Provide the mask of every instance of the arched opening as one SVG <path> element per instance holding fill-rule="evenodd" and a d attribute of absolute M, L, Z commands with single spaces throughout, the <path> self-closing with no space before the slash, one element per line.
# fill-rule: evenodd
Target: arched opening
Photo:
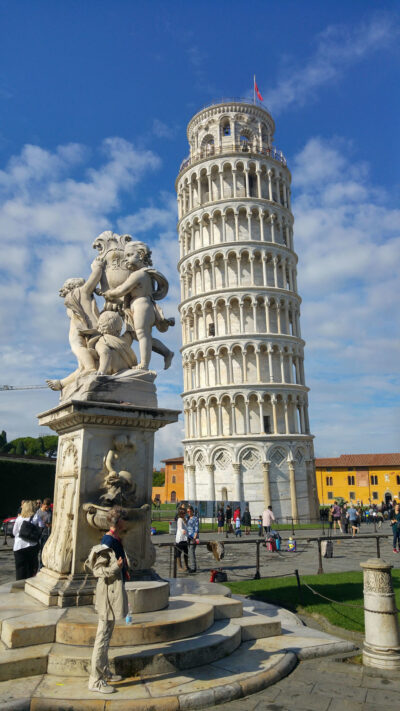
<path fill-rule="evenodd" d="M 171 491 L 170 498 L 171 503 L 175 503 L 176 501 L 176 491 Z"/>

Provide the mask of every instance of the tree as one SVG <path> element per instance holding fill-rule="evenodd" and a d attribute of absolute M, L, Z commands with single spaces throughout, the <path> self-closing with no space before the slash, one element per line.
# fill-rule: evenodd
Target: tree
<path fill-rule="evenodd" d="M 165 482 L 165 472 L 157 471 L 153 471 L 153 486 L 164 486 Z"/>
<path fill-rule="evenodd" d="M 58 438 L 56 435 L 48 435 L 35 438 L 31 437 L 25 437 L 17 438 L 6 444 L 1 451 L 6 451 L 17 455 L 38 456 L 53 458 L 55 457 L 57 452 Z"/>
<path fill-rule="evenodd" d="M 23 438 L 18 439 L 13 442 L 15 442 L 14 453 L 18 455 L 24 455 L 25 453 L 25 446 Z"/>
<path fill-rule="evenodd" d="M 7 435 L 5 431 L 3 429 L 0 435 L 0 451 L 4 451 L 7 444 Z"/>

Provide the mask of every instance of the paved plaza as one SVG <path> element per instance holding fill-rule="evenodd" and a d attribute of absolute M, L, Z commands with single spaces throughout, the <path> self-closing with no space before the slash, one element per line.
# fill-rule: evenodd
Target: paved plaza
<path fill-rule="evenodd" d="M 256 541 L 260 539 L 255 535 L 236 539 L 232 533 L 227 540 L 225 534 L 219 535 L 215 532 L 201 533 L 201 542 L 219 540 L 225 543 L 225 556 L 220 565 L 204 545 L 197 546 L 196 552 L 198 571 L 195 577 L 204 582 L 209 580 L 211 569 L 222 567 L 227 572 L 229 581 L 239 581 L 253 578 L 256 570 Z M 297 568 L 302 575 L 316 574 L 318 570 L 318 551 L 316 542 L 307 542 L 308 538 L 322 535 L 322 530 L 311 529 L 296 531 L 297 552 L 289 552 L 285 550 L 290 531 L 282 531 L 283 546 L 281 551 L 272 553 L 267 551 L 264 547 L 260 546 L 260 569 L 261 577 L 292 573 Z M 323 559 L 323 568 L 325 573 L 360 570 L 360 562 L 376 556 L 376 543 L 374 539 L 350 538 L 336 540 L 333 533 L 334 547 L 334 556 L 330 559 Z M 173 577 L 172 549 L 159 544 L 174 543 L 174 536 L 167 534 L 161 534 L 152 538 L 157 550 L 156 569 L 161 577 Z M 12 581 L 15 577 L 12 547 L 13 539 L 9 538 L 6 546 L 0 543 L 0 584 Z M 381 539 L 381 556 L 396 567 L 400 566 L 400 556 L 393 553 L 392 548 L 391 527 L 385 523 L 377 533 L 389 535 L 388 539 Z M 374 533 L 372 526 L 364 525 L 361 529 L 361 535 Z M 188 575 L 178 570 L 178 577 Z"/>
<path fill-rule="evenodd" d="M 334 711 L 375 711 L 377 703 L 397 707 L 400 683 L 393 674 L 376 673 L 359 665 L 341 661 L 340 654 L 338 659 L 333 656 L 314 659 L 306 659 L 298 663 L 288 675 L 264 690 L 242 699 L 227 701 L 213 708 L 223 711 L 272 711 L 299 711 L 303 710 Z M 271 553 L 260 547 L 260 576 L 266 576 L 292 573 L 297 568 L 300 575 L 315 574 L 318 568 L 317 544 L 306 539 L 322 534 L 320 530 L 296 532 L 297 551 L 293 553 L 285 550 L 285 543 L 291 532 L 282 532 L 284 546 L 281 552 Z M 225 550 L 225 557 L 222 564 L 230 582 L 254 578 L 256 558 L 256 536 L 243 537 L 238 543 L 230 534 Z M 334 543 L 334 558 L 323 560 L 324 572 L 342 572 L 360 569 L 359 562 L 376 556 L 376 540 L 354 539 L 349 538 L 345 540 L 337 539 Z M 211 568 L 219 566 L 204 545 L 197 547 L 198 573 L 189 576 L 191 580 L 208 581 Z M 14 580 L 14 564 L 11 538 L 6 545 L 0 545 L 0 584 Z M 8 710 L 20 709 L 26 711 L 30 708 L 28 704 L 18 706 L 19 682 L 11 681 L 2 684 L 2 694 Z M 157 545 L 157 557 L 156 568 L 161 576 L 170 577 L 172 569 L 172 555 L 170 548 Z M 381 557 L 398 567 L 400 563 L 400 557 L 392 552 L 391 538 L 381 540 Z M 154 543 L 173 543 L 173 536 L 165 534 L 154 538 Z M 39 677 L 32 677 L 24 681 L 34 691 L 39 683 Z M 217 533 L 205 533 L 201 535 L 202 542 L 218 539 Z M 361 648 L 363 638 L 355 633 L 353 642 Z M 390 526 L 384 525 L 378 534 L 390 534 Z M 78 679 L 71 680 L 77 691 L 83 683 Z M 372 527 L 363 526 L 362 533 L 373 533 Z M 124 695 L 120 690 L 119 698 L 122 704 Z M 311 626 L 318 630 L 318 624 L 312 621 Z M 179 571 L 177 577 L 189 577 Z M 246 666 L 246 654 L 243 655 L 243 665 Z M 226 542 L 225 534 L 218 538 Z M 343 637 L 349 639 L 345 631 Z"/>

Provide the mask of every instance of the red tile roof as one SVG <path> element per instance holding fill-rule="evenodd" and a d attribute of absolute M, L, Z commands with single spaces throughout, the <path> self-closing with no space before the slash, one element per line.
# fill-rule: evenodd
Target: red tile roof
<path fill-rule="evenodd" d="M 400 452 L 395 453 L 369 454 L 343 454 L 336 458 L 317 458 L 315 461 L 316 467 L 349 467 L 362 466 L 371 467 L 384 466 L 389 467 L 396 466 L 400 466 Z"/>
<path fill-rule="evenodd" d="M 164 460 L 160 460 L 167 464 L 170 463 L 182 463 L 183 465 L 184 459 L 183 455 L 182 457 L 177 457 Z"/>

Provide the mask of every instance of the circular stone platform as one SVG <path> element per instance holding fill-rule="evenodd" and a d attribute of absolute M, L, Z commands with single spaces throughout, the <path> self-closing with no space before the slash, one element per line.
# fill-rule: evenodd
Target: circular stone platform
<path fill-rule="evenodd" d="M 114 647 L 152 644 L 180 639 L 204 632 L 214 623 L 214 608 L 212 604 L 192 602 L 171 597 L 168 608 L 146 613 L 137 613 L 132 615 L 132 624 L 128 625 L 123 621 L 116 623 L 111 640 L 110 646 Z M 98 623 L 98 616 L 92 606 L 78 608 L 68 608 L 62 618 L 57 625 L 56 642 L 67 645 L 79 645 L 85 647 L 93 647 Z"/>
<path fill-rule="evenodd" d="M 170 591 L 170 587 L 168 581 L 138 581 L 126 582 L 125 587 L 132 613 L 140 613 L 151 612 L 161 610 L 167 607 Z"/>

